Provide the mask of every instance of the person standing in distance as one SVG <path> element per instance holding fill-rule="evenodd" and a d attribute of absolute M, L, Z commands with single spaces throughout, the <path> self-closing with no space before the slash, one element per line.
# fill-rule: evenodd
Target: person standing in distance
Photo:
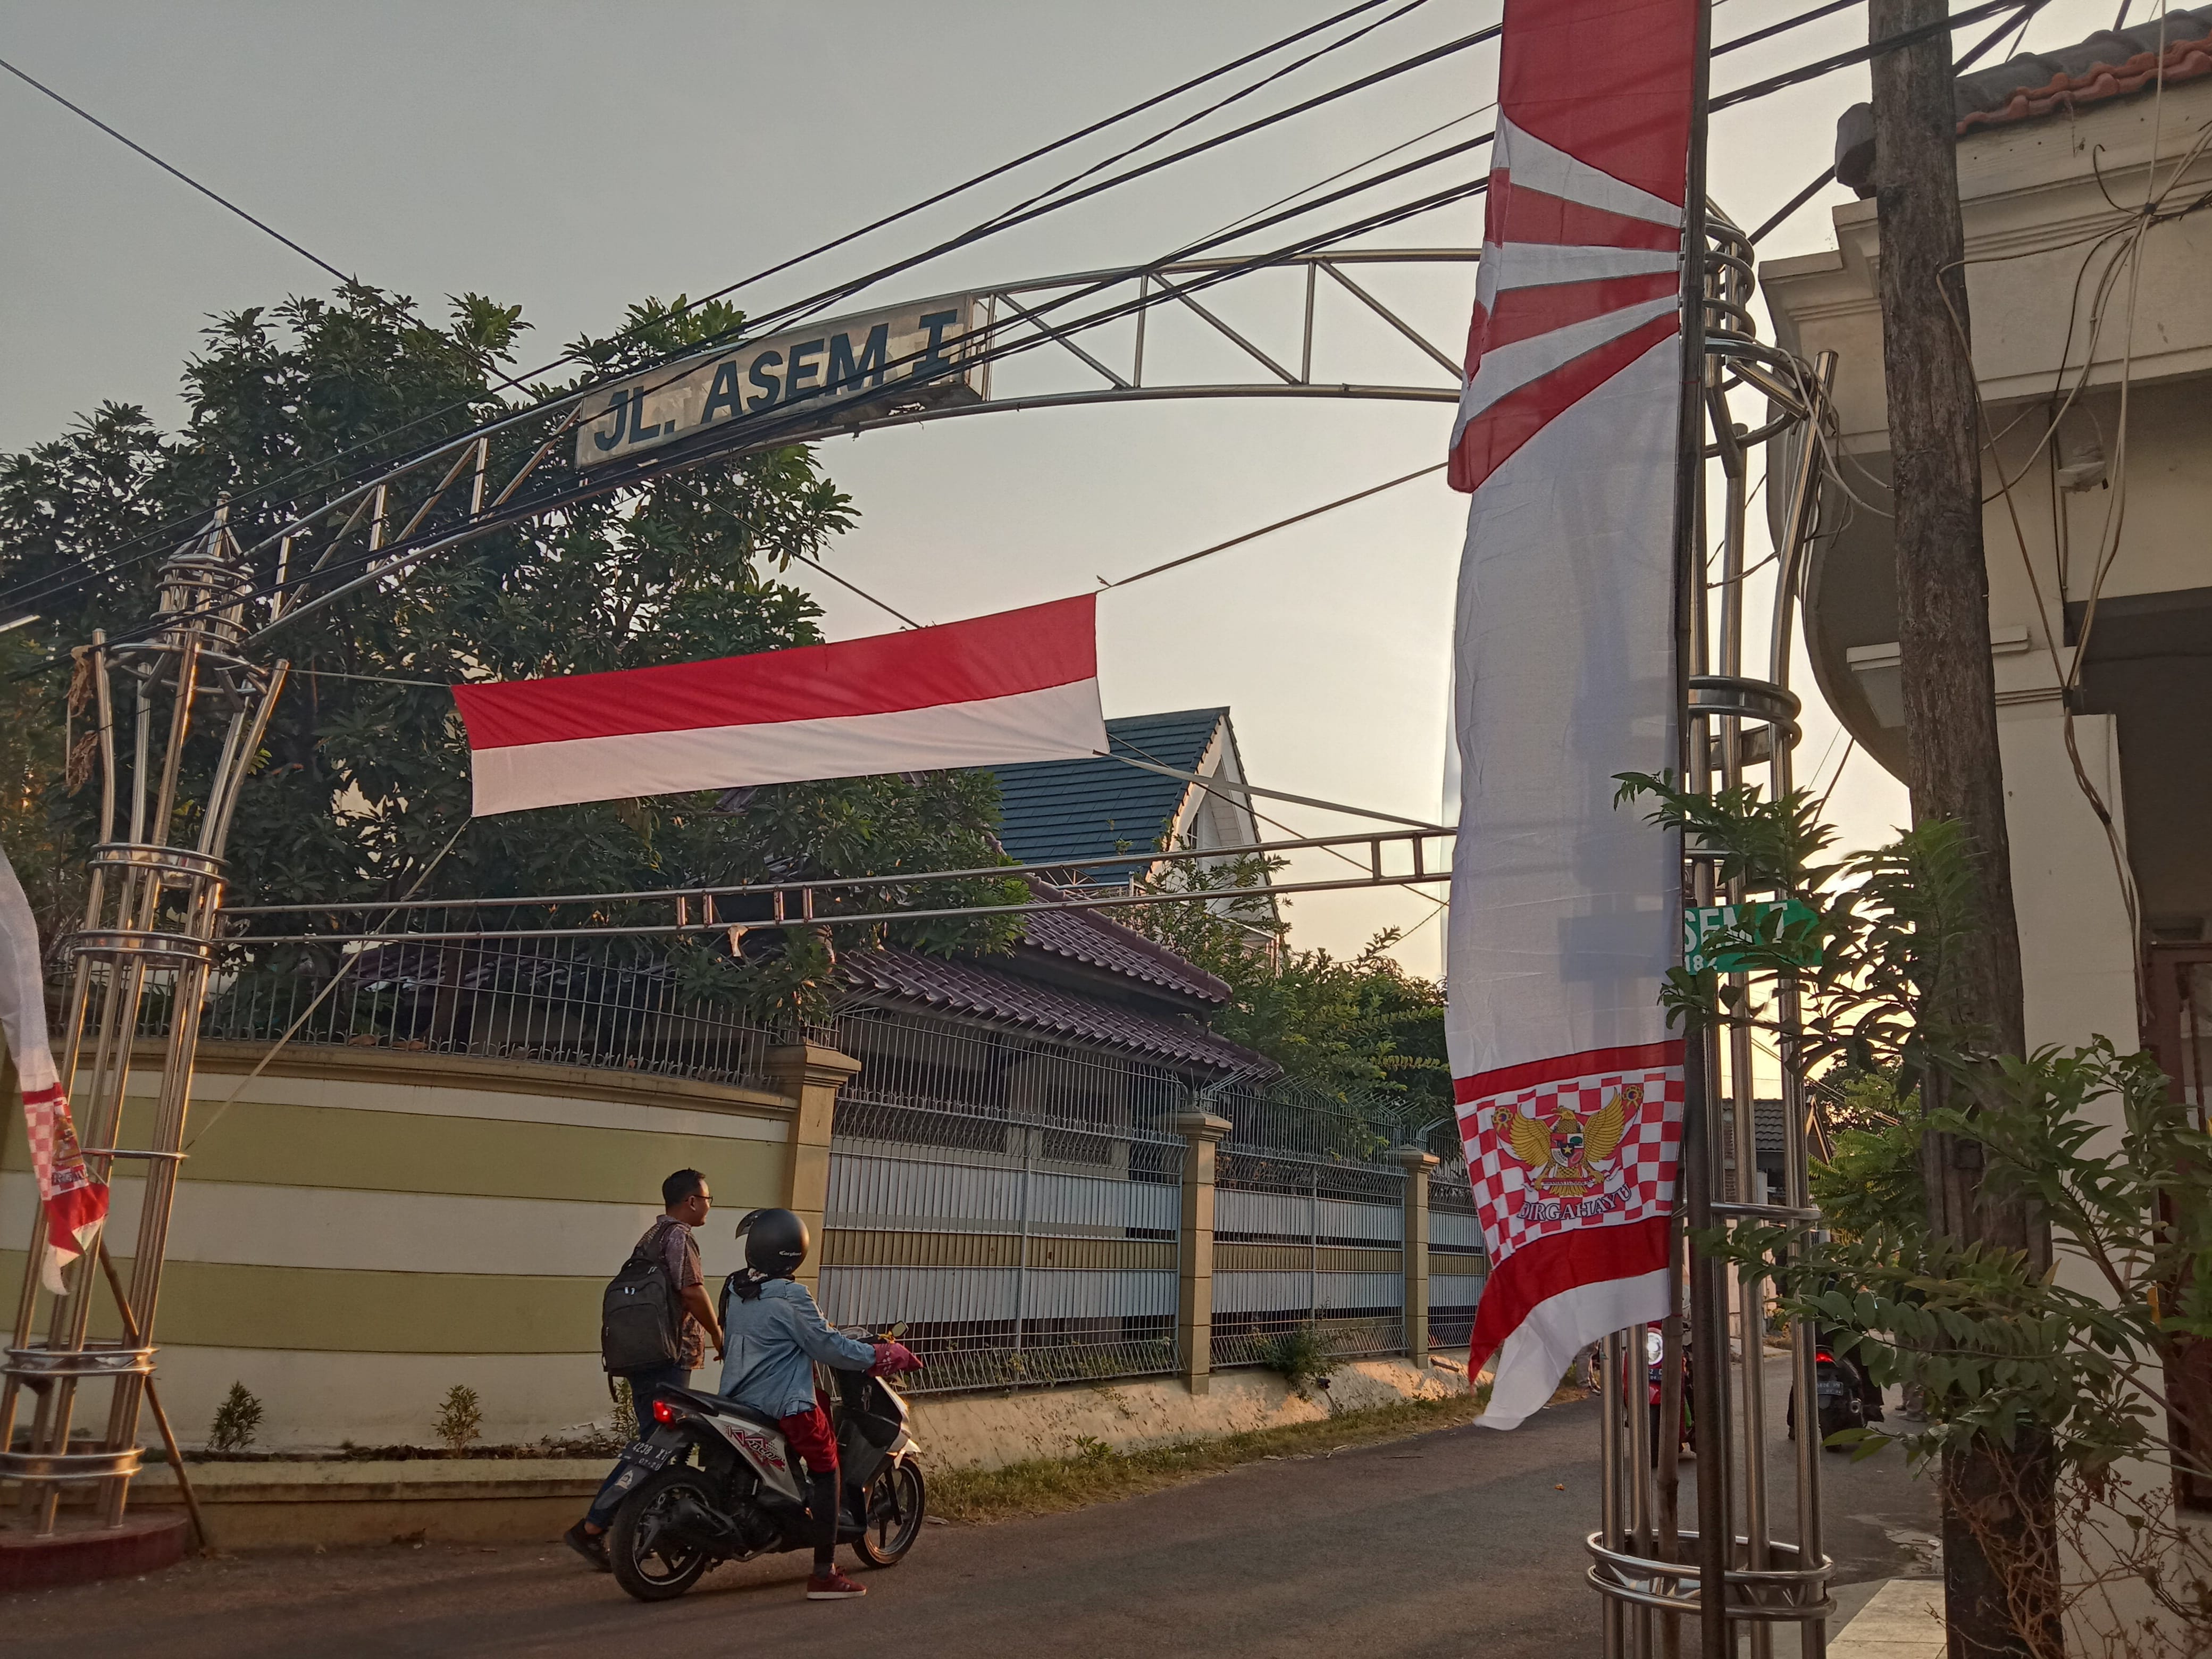
<path fill-rule="evenodd" d="M 695 1169 L 684 1169 L 670 1174 L 662 1183 L 664 1210 L 638 1241 L 635 1255 L 659 1259 L 682 1304 L 675 1358 L 665 1364 L 623 1373 L 629 1383 L 634 1415 L 641 1431 L 651 1426 L 653 1405 L 664 1389 L 689 1387 L 691 1373 L 702 1364 L 709 1340 L 718 1359 L 724 1355 L 724 1335 L 714 1306 L 704 1288 L 700 1255 L 693 1233 L 709 1214 L 713 1204 L 705 1176 Z M 604 1534 L 630 1483 L 625 1460 L 617 1462 L 583 1519 L 564 1533 L 564 1541 L 599 1571 L 611 1571 Z"/>

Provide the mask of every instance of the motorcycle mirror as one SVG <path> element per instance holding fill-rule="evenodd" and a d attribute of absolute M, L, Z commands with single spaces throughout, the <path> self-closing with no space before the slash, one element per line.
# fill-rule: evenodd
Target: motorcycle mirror
<path fill-rule="evenodd" d="M 900 1341 L 908 1327 L 905 1322 L 901 1322 L 892 1327 L 884 1334 L 883 1340 L 890 1341 Z"/>

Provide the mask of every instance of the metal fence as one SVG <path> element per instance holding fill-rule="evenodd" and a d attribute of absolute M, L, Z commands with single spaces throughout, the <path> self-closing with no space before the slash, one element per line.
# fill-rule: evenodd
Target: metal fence
<path fill-rule="evenodd" d="M 877 1009 L 842 1018 L 830 1040 L 864 1065 L 840 1097 L 834 1125 L 821 1284 L 823 1308 L 833 1323 L 907 1324 L 907 1340 L 927 1362 L 919 1386 L 940 1390 L 1164 1374 L 1174 1370 L 1182 1143 L 1169 1121 L 1192 1102 L 1194 1084 L 1169 1068 L 1104 1052 Z"/>
<path fill-rule="evenodd" d="M 1218 1151 L 1211 1362 L 1216 1368 L 1282 1362 L 1286 1343 L 1310 1342 L 1312 1357 L 1354 1358 L 1404 1352 L 1404 1170 L 1385 1154 L 1407 1135 L 1389 1109 L 1283 1081 L 1221 1091 L 1208 1075 L 1065 1041 L 866 1006 L 810 1035 L 862 1061 L 835 1112 L 820 1279 L 823 1311 L 838 1324 L 904 1325 L 928 1364 L 921 1386 L 939 1391 L 1174 1372 L 1183 1140 L 1171 1125 L 1176 1114 L 1201 1109 L 1229 1118 L 1232 1128 Z M 356 945 L 337 939 L 228 948 L 202 1013 L 203 1038 L 272 1042 L 295 1026 L 294 1044 L 381 1048 L 616 1069 L 761 1088 L 773 1034 L 746 1018 L 720 964 L 665 939 L 493 936 Z M 1436 1346 L 1465 1343 L 1480 1283 L 1480 1241 L 1463 1175 L 1446 1169 L 1431 1178 L 1431 1331 Z M 142 1036 L 166 1033 L 172 1002 L 157 984 L 143 1006 Z"/>
<path fill-rule="evenodd" d="M 648 939 L 494 938 L 362 946 L 337 939 L 231 949 L 223 958 L 202 1018 L 202 1039 L 273 1042 L 299 1021 L 294 1045 L 375 1047 L 633 1071 L 745 1086 L 766 1087 L 765 1058 L 772 1035 L 746 1018 L 725 973 L 704 952 Z M 167 998 L 149 995 L 142 1012 L 140 1035 L 163 1035 L 171 1013 Z"/>
<path fill-rule="evenodd" d="M 1281 1363 L 1308 1340 L 1321 1355 L 1347 1358 L 1404 1352 L 1404 1170 L 1382 1158 L 1399 1135 L 1389 1117 L 1293 1083 L 1226 1092 L 1212 1107 L 1233 1126 L 1217 1158 L 1212 1363 L 1216 1367 Z"/>
<path fill-rule="evenodd" d="M 1431 1349 L 1466 1348 L 1489 1266 L 1475 1205 L 1463 1164 L 1436 1170 L 1429 1179 L 1429 1333 Z"/>

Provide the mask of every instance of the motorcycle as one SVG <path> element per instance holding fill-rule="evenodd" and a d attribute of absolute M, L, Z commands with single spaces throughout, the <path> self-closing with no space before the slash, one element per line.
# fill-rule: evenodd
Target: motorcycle
<path fill-rule="evenodd" d="M 724 1562 L 814 1547 L 815 1527 L 807 1510 L 805 1478 L 776 1422 L 719 1395 L 668 1389 L 653 1402 L 653 1426 L 623 1454 L 636 1484 L 620 1503 L 606 1536 L 613 1576 L 625 1591 L 640 1601 L 659 1601 L 682 1595 L 711 1568 Z M 902 1396 L 882 1377 L 838 1370 L 832 1413 L 843 1490 L 838 1534 L 872 1569 L 896 1567 L 916 1541 L 926 1517 L 927 1488 Z"/>
<path fill-rule="evenodd" d="M 1872 1389 L 1863 1368 L 1851 1357 L 1837 1353 L 1826 1338 L 1815 1335 L 1815 1390 L 1819 1432 L 1823 1443 L 1844 1431 L 1863 1428 L 1870 1422 L 1882 1420 L 1884 1415 L 1878 1390 Z M 1786 1415 L 1789 1437 L 1794 1440 L 1796 1433 L 1796 1396 L 1793 1387 Z M 1849 1451 L 1849 1445 L 1826 1445 L 1831 1451 Z"/>
<path fill-rule="evenodd" d="M 1664 1343 L 1662 1333 L 1656 1325 L 1645 1327 L 1646 1387 L 1650 1415 L 1651 1455 L 1656 1465 L 1661 1443 L 1662 1392 L 1664 1373 Z M 1692 1449 L 1692 1425 L 1688 1354 L 1685 1352 L 1681 1357 L 1682 1381 L 1677 1449 L 1686 1452 Z"/>

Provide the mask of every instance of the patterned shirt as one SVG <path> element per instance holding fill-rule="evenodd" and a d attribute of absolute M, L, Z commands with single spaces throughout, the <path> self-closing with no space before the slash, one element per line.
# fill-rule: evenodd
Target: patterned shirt
<path fill-rule="evenodd" d="M 637 1243 L 637 1252 L 649 1255 L 657 1249 L 671 1283 L 678 1293 L 704 1284 L 700 1255 L 690 1226 L 664 1215 L 656 1218 Z M 703 1362 L 705 1352 L 705 1330 L 700 1321 L 687 1310 L 680 1315 L 677 1363 L 687 1370 L 697 1369 Z"/>

